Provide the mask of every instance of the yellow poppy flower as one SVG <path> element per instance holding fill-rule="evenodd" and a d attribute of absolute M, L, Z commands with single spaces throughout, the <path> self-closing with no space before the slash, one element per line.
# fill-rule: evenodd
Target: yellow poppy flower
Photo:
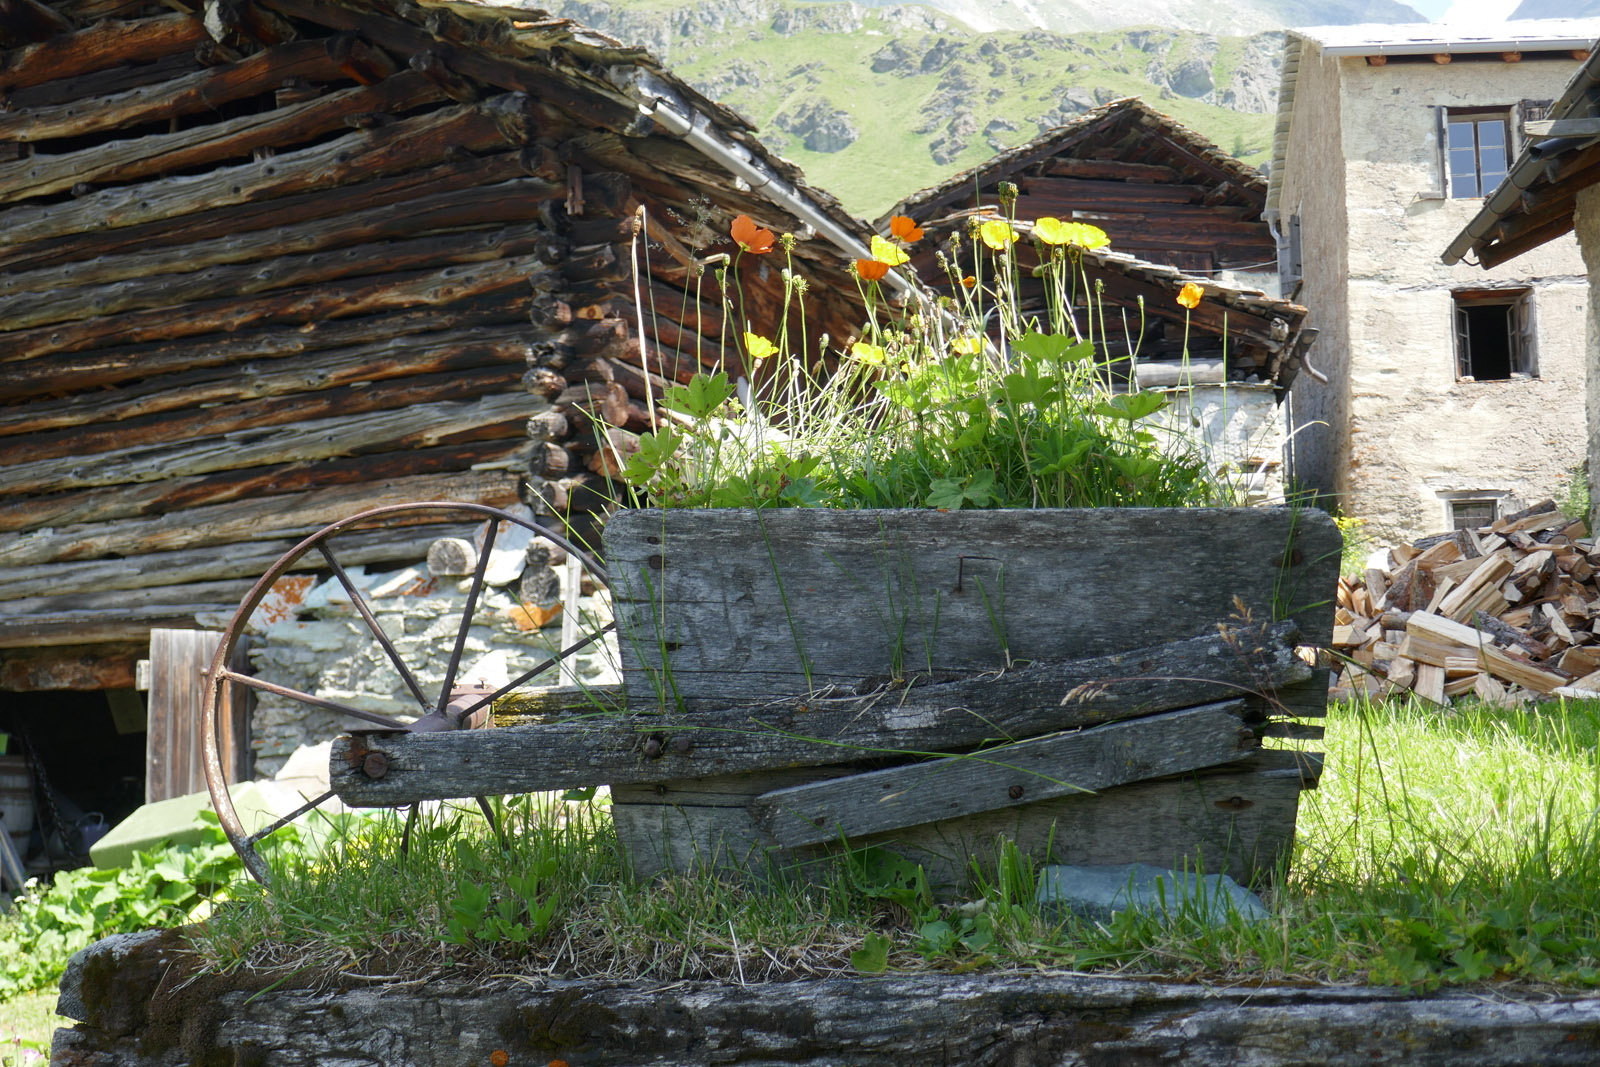
<path fill-rule="evenodd" d="M 910 259 L 905 252 L 893 243 L 878 235 L 873 235 L 871 239 L 871 250 L 873 259 L 892 267 L 907 263 Z"/>
<path fill-rule="evenodd" d="M 1044 243 L 1057 246 L 1069 243 L 1068 233 L 1069 225 L 1054 217 L 1042 217 L 1035 220 L 1034 225 L 1034 233 Z"/>
<path fill-rule="evenodd" d="M 979 229 L 979 235 L 985 245 L 996 251 L 1004 251 L 1018 239 L 1019 235 L 1008 221 L 1001 219 L 995 219 L 982 223 Z"/>
<path fill-rule="evenodd" d="M 883 347 L 863 342 L 857 342 L 852 347 L 851 352 L 853 357 L 863 363 L 874 366 L 886 366 L 886 354 Z"/>
<path fill-rule="evenodd" d="M 1186 308 L 1193 309 L 1198 305 L 1203 295 L 1202 287 L 1192 282 L 1184 284 L 1176 298 L 1178 303 Z"/>
<path fill-rule="evenodd" d="M 755 333 L 747 331 L 743 334 L 746 350 L 752 359 L 759 360 L 764 360 L 777 353 L 778 349 L 771 341 Z"/>
<path fill-rule="evenodd" d="M 950 345 L 951 349 L 958 354 L 967 355 L 975 355 L 982 352 L 984 345 L 981 338 L 971 335 L 966 335 L 954 339 Z"/>

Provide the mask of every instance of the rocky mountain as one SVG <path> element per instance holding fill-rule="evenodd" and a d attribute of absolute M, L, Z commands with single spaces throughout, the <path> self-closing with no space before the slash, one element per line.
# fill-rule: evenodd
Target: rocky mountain
<path fill-rule="evenodd" d="M 1249 162 L 1263 161 L 1270 146 L 1283 36 L 1276 29 L 1234 36 L 1173 27 L 1183 19 L 1162 16 L 1162 28 L 1061 31 L 1028 23 L 1038 19 L 1060 25 L 1091 5 L 1068 0 L 937 0 L 954 11 L 963 3 L 1019 25 L 983 31 L 934 6 L 796 0 L 552 0 L 554 11 L 651 50 L 696 87 L 751 118 L 768 146 L 799 163 L 812 181 L 838 195 L 849 209 L 870 217 L 908 193 L 1042 133 L 1105 101 L 1138 95 Z M 1329 21 L 1334 5 L 1346 16 L 1420 18 L 1409 7 L 1386 0 L 1334 4 L 1323 0 L 1240 0 L 1231 13 L 1269 8 L 1307 12 L 1304 21 Z M 1157 0 L 1123 0 L 1115 11 L 1142 11 Z"/>
<path fill-rule="evenodd" d="M 1368 22 L 1392 23 L 1426 21 L 1409 5 L 1391 0 L 1235 0 L 1227 5 L 1204 0 L 1125 0 L 1113 5 L 1085 0 L 927 0 L 930 6 L 982 32 L 1003 29 L 1043 29 L 1060 32 L 1112 29 L 1146 23 L 1215 34 L 1243 35 L 1295 26 L 1349 24 Z M 867 6 L 889 6 L 894 0 L 860 0 Z"/>
<path fill-rule="evenodd" d="M 1600 0 L 1523 0 L 1510 17 L 1514 19 L 1534 19 L 1583 17 L 1600 16 Z"/>

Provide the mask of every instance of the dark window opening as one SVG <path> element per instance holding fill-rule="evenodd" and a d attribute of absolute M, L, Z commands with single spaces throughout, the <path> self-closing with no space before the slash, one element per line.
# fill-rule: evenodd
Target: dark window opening
<path fill-rule="evenodd" d="M 1532 352 L 1531 309 L 1528 289 L 1511 290 L 1461 291 L 1454 293 L 1455 342 L 1458 377 L 1464 380 L 1479 381 L 1507 380 L 1513 377 L 1532 374 Z"/>
<path fill-rule="evenodd" d="M 1450 499 L 1447 503 L 1451 530 L 1458 530 L 1470 528 L 1475 530 L 1493 523 L 1497 517 L 1497 500 L 1493 498 Z"/>
<path fill-rule="evenodd" d="M 1508 111 L 1502 110 L 1464 112 L 1452 110 L 1447 113 L 1446 128 L 1446 170 L 1449 176 L 1448 195 L 1452 198 L 1476 198 L 1486 196 L 1505 178 L 1509 162 L 1509 134 Z"/>

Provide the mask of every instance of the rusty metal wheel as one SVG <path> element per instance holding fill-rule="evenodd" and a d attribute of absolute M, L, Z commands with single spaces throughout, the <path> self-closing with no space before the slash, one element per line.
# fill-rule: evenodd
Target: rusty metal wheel
<path fill-rule="evenodd" d="M 229 729 L 233 695 L 240 686 L 383 729 L 415 732 L 486 727 L 492 703 L 554 673 L 570 673 L 572 658 L 598 644 L 603 648 L 613 625 L 608 618 L 591 618 L 577 628 L 566 622 L 562 641 L 549 644 L 546 656 L 520 675 L 497 687 L 464 689 L 457 684 L 469 633 L 483 606 L 486 574 L 497 539 L 514 525 L 530 531 L 534 539 L 564 551 L 601 593 L 607 589 L 605 571 L 591 556 L 560 535 L 527 519 L 487 505 L 443 502 L 420 502 L 379 508 L 357 514 L 310 535 L 278 559 L 254 585 L 230 621 L 207 674 L 202 733 L 204 770 L 210 795 L 222 828 L 252 876 L 265 885 L 272 876 L 259 844 L 289 824 L 336 797 L 331 789 L 255 830 L 246 827 L 234 805 L 223 763 L 223 738 Z M 401 681 L 407 700 L 416 703 L 414 719 L 409 709 L 392 716 L 247 675 L 231 667 L 257 611 L 286 574 L 316 571 L 331 573 Z M 390 527 L 424 524 L 431 531 L 477 532 L 482 540 L 443 676 L 436 692 L 424 686 L 379 622 L 368 600 L 336 554 L 340 537 L 359 543 L 359 535 Z M 405 834 L 408 838 L 417 812 L 414 804 L 407 817 Z M 492 810 L 483 798 L 476 800 L 493 827 Z"/>

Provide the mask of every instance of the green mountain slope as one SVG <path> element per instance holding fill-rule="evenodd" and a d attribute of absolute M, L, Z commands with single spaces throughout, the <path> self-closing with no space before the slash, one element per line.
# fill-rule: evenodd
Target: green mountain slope
<path fill-rule="evenodd" d="M 865 8 L 850 3 L 796 3 L 791 0 L 720 0 L 683 7 L 662 1 L 621 6 L 578 1 L 556 5 L 561 13 L 658 53 L 686 81 L 753 120 L 767 145 L 801 165 L 813 183 L 832 192 L 852 211 L 871 218 L 907 194 L 982 161 L 996 151 L 1031 139 L 1097 104 L 1126 95 L 1139 96 L 1248 162 L 1260 163 L 1270 147 L 1282 36 L 1220 37 L 1195 32 L 1147 28 L 1066 35 L 1039 30 L 978 33 L 926 7 Z"/>

